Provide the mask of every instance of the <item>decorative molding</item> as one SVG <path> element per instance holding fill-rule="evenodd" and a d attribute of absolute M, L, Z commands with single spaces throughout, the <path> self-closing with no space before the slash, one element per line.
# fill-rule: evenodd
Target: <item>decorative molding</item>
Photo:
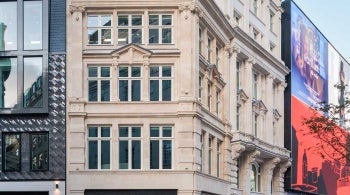
<path fill-rule="evenodd" d="M 291 165 L 291 161 L 287 161 L 279 165 L 280 171 L 279 170 L 280 177 L 284 177 L 284 175 L 287 170 Z"/>
<path fill-rule="evenodd" d="M 186 4 L 181 4 L 179 5 L 179 9 L 180 13 L 186 11 L 188 12 L 189 11 L 194 14 L 196 14 L 200 17 L 204 17 L 204 13 L 199 7 L 196 3 L 192 3 L 188 4 L 188 3 Z M 185 19 L 189 18 L 188 17 L 187 13 L 185 16 Z"/>
<path fill-rule="evenodd" d="M 240 144 L 236 144 L 232 146 L 232 158 L 233 160 L 237 160 L 243 151 L 245 151 L 246 147 Z"/>
<path fill-rule="evenodd" d="M 267 173 L 270 175 L 274 174 L 273 173 L 273 171 L 278 164 L 280 163 L 281 159 L 277 157 L 276 157 L 272 159 L 267 163 L 266 164 Z"/>
<path fill-rule="evenodd" d="M 85 6 L 81 5 L 82 6 L 69 5 L 69 10 L 71 14 L 75 13 L 76 12 L 84 13 L 85 11 Z"/>
<path fill-rule="evenodd" d="M 277 109 L 273 109 L 273 113 L 274 119 L 278 121 L 282 116 L 278 111 Z"/>
<path fill-rule="evenodd" d="M 248 164 L 251 165 L 256 159 L 260 154 L 260 151 L 256 150 L 255 150 L 246 156 L 248 156 Z"/>

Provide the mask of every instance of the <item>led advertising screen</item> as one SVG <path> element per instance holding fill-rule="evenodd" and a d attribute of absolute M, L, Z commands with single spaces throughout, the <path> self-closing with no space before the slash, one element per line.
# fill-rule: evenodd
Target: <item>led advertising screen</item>
<path fill-rule="evenodd" d="M 322 157 L 319 152 L 315 151 L 315 145 L 321 141 L 309 134 L 310 130 L 303 123 L 303 119 L 312 117 L 314 113 L 312 107 L 320 103 L 339 105 L 343 104 L 350 93 L 350 65 L 328 41 L 322 34 L 296 5 L 291 1 L 284 1 L 285 14 L 283 16 L 285 20 L 282 27 L 288 29 L 288 32 L 282 30 L 282 47 L 289 47 L 283 51 L 284 61 L 291 71 L 288 81 L 288 86 L 286 94 L 286 124 L 286 138 L 287 142 L 286 147 L 292 151 L 292 165 L 288 178 L 289 183 L 287 188 L 292 190 L 318 194 L 341 195 L 346 195 L 350 194 L 350 163 L 346 164 L 326 157 Z M 337 116 L 341 119 L 338 124 L 338 130 L 345 132 L 344 127 L 349 125 L 346 119 L 350 119 L 349 114 L 346 114 L 345 110 L 340 110 Z M 318 113 L 317 116 L 327 116 L 327 113 Z M 345 137 L 340 139 L 346 143 Z"/>

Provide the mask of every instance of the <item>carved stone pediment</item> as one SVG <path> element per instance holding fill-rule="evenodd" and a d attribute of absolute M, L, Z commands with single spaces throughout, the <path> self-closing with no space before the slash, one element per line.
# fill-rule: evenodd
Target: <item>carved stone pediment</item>
<path fill-rule="evenodd" d="M 266 106 L 265 105 L 262 100 L 253 100 L 252 104 L 253 108 L 253 111 L 259 113 L 257 112 L 261 112 L 266 113 L 268 110 Z"/>
<path fill-rule="evenodd" d="M 249 97 L 247 95 L 244 91 L 243 89 L 239 89 L 239 91 L 237 93 L 239 103 L 243 103 L 247 101 Z"/>
<path fill-rule="evenodd" d="M 152 52 L 151 51 L 134 44 L 128 44 L 111 52 L 110 54 L 114 57 L 117 57 L 119 62 L 127 62 L 131 63 L 138 62 L 143 62 L 144 60 L 149 58 L 152 54 Z"/>
<path fill-rule="evenodd" d="M 282 116 L 278 111 L 277 109 L 273 109 L 273 115 L 275 120 L 279 120 Z"/>

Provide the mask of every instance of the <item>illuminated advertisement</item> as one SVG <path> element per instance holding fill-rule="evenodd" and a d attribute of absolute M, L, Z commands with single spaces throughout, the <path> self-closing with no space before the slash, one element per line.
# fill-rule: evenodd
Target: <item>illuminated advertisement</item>
<path fill-rule="evenodd" d="M 286 176 L 286 189 L 289 195 L 295 192 L 305 192 L 317 194 L 340 195 L 348 195 L 350 192 L 350 165 L 322 157 L 316 150 L 310 150 L 320 141 L 308 133 L 310 131 L 303 123 L 303 119 L 312 117 L 314 113 L 312 107 L 320 103 L 324 103 L 336 105 L 344 104 L 346 98 L 350 93 L 350 65 L 328 41 L 298 7 L 290 0 L 283 1 L 284 12 L 282 16 L 282 57 L 286 64 L 291 70 L 290 74 L 287 78 L 288 84 L 285 97 L 286 100 L 285 107 L 286 114 L 285 131 L 286 148 L 292 151 L 292 166 Z M 344 127 L 349 125 L 346 119 L 350 119 L 349 114 L 346 114 L 345 110 L 341 110 L 338 114 L 339 120 L 339 128 L 342 132 Z M 319 113 L 319 116 L 326 116 L 328 113 Z"/>

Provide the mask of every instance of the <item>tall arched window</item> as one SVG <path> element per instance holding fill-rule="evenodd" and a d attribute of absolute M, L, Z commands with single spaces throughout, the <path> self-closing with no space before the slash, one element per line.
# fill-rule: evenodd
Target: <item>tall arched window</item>
<path fill-rule="evenodd" d="M 260 167 L 258 163 L 253 163 L 251 167 L 250 181 L 251 191 L 259 192 L 260 190 Z"/>

